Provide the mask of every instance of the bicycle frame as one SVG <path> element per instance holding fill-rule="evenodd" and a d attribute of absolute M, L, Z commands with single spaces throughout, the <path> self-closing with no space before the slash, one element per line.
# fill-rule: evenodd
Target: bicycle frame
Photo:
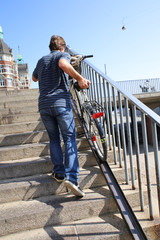
<path fill-rule="evenodd" d="M 107 147 L 106 138 L 104 134 L 104 132 L 102 128 L 101 122 L 96 119 L 99 118 L 103 117 L 103 112 L 101 111 L 97 112 L 97 110 L 99 110 L 103 108 L 95 101 L 90 102 L 88 99 L 86 92 L 88 90 L 84 90 L 78 91 L 74 88 L 74 80 L 72 80 L 71 83 L 71 87 L 72 103 L 74 106 L 75 112 L 79 119 L 79 121 L 83 128 L 85 132 L 85 134 L 92 147 L 96 153 L 102 161 L 106 161 L 107 157 Z"/>

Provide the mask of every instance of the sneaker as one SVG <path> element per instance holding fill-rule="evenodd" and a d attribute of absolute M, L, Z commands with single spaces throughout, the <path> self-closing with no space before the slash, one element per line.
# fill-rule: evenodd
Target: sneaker
<path fill-rule="evenodd" d="M 85 195 L 85 193 L 80 189 L 79 185 L 68 180 L 65 180 L 64 185 L 71 190 L 71 192 L 75 195 L 79 197 L 84 197 Z"/>
<path fill-rule="evenodd" d="M 64 176 L 60 176 L 58 173 L 54 173 L 53 171 L 52 176 L 52 178 L 56 180 L 58 182 L 63 182 L 65 178 Z"/>

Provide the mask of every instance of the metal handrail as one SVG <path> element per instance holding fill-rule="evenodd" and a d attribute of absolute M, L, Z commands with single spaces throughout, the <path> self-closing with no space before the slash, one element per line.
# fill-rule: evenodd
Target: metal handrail
<path fill-rule="evenodd" d="M 114 81 L 105 74 L 100 70 L 97 68 L 87 60 L 83 60 L 90 68 L 94 69 L 95 72 L 104 79 L 113 87 L 120 92 L 123 96 L 129 100 L 141 111 L 146 114 L 159 126 L 160 126 L 160 116 L 159 116 L 148 107 L 144 104 L 138 100 L 138 99 L 128 92 L 124 91 L 124 89 L 119 86 L 117 82 Z M 78 53 L 72 49 L 68 47 L 68 51 L 73 55 L 78 55 Z"/>
<path fill-rule="evenodd" d="M 119 161 L 119 166 L 122 167 L 122 158 L 123 158 L 125 169 L 126 183 L 129 184 L 128 161 L 130 165 L 132 189 L 136 189 L 135 182 L 135 171 L 133 161 L 133 149 L 136 154 L 136 163 L 138 179 L 138 183 L 140 202 L 141 210 L 144 210 L 143 188 L 142 179 L 142 165 L 140 157 L 140 138 L 141 136 L 143 141 L 144 161 L 146 176 L 148 198 L 150 219 L 153 219 L 153 205 L 152 200 L 153 196 L 152 192 L 150 170 L 150 163 L 148 153 L 148 135 L 147 131 L 150 129 L 151 134 L 149 138 L 152 138 L 153 144 L 155 166 L 155 170 L 157 190 L 157 200 L 159 207 L 159 214 L 160 212 L 160 173 L 159 158 L 158 153 L 159 149 L 157 131 L 157 127 L 160 127 L 160 117 L 153 111 L 132 95 L 120 87 L 117 82 L 115 82 L 102 72 L 89 62 L 85 59 L 81 64 L 82 75 L 91 81 L 91 86 L 87 92 L 89 100 L 97 100 L 101 104 L 102 104 L 106 111 L 106 116 L 104 124 L 104 128 L 106 131 L 106 136 L 108 137 L 108 141 L 109 149 L 112 149 L 114 154 L 114 162 L 116 165 Z M 67 47 L 67 51 L 72 55 L 77 55 L 78 53 L 71 49 L 72 48 Z M 140 119 L 142 131 L 141 135 L 139 134 L 138 123 Z M 137 109 L 140 113 L 140 116 L 137 116 Z M 146 121 L 151 126 L 149 127 L 146 126 Z M 125 116 L 126 118 L 124 123 L 124 110 L 125 112 Z M 122 154 L 122 150 L 123 152 L 123 157 Z"/>

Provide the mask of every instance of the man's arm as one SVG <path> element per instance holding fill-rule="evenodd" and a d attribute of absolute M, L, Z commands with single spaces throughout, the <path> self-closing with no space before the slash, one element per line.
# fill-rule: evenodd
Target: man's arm
<path fill-rule="evenodd" d="M 72 66 L 66 59 L 62 58 L 63 59 L 60 59 L 58 64 L 61 69 L 70 76 L 78 81 L 79 86 L 84 89 L 89 87 L 90 83 L 91 85 L 90 81 L 82 77 Z"/>
<path fill-rule="evenodd" d="M 39 80 L 37 79 L 32 75 L 32 79 L 35 83 L 36 82 Z"/>

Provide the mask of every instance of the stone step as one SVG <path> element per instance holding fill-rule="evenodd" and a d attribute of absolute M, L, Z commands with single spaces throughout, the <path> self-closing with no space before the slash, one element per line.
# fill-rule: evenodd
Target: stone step
<path fill-rule="evenodd" d="M 26 95 L 21 95 L 17 94 L 19 95 L 14 95 L 2 96 L 0 91 L 0 102 L 1 102 L 0 104 L 15 102 L 24 102 L 29 101 L 27 102 L 31 101 L 35 101 L 38 102 L 38 100 L 39 94 L 37 93 Z"/>
<path fill-rule="evenodd" d="M 121 240 L 119 239 L 128 240 L 132 240 L 132 239 L 124 221 L 123 220 L 121 214 L 117 213 L 108 213 L 110 214 L 105 214 L 99 217 L 93 217 L 85 219 L 64 223 L 58 226 L 51 226 L 17 233 L 8 235 L 6 236 L 0 237 L 0 240 L 41 240 L 52 240 L 54 239 L 59 240 L 63 239 L 64 240 L 94 240 L 92 239 L 101 240 Z M 152 221 L 148 220 L 148 216 L 144 216 L 148 210 L 146 207 L 144 213 L 140 212 L 138 208 L 134 208 L 136 213 L 136 215 L 148 240 L 158 240 L 160 237 L 159 229 L 160 227 L 160 219 L 155 219 Z"/>
<path fill-rule="evenodd" d="M 4 129 L 7 129 L 11 132 L 12 131 L 13 133 L 11 134 L 0 134 L 0 145 L 1 147 L 4 146 L 20 145 L 28 143 L 32 143 L 39 142 L 49 141 L 48 135 L 42 122 L 38 121 L 38 122 L 27 123 L 19 124 L 15 124 L 7 125 L 6 128 L 2 125 L 0 126 L 0 130 L 5 131 L 8 131 Z M 76 127 L 76 131 L 77 137 L 82 132 L 82 128 L 79 126 Z M 31 131 L 26 131 L 29 130 Z"/>
<path fill-rule="evenodd" d="M 148 216 L 149 216 L 149 209 L 148 205 L 144 207 L 144 212 L 141 212 L 139 209 L 139 207 L 133 207 L 133 210 L 143 230 L 148 240 L 159 240 L 160 238 L 160 218 L 159 216 L 155 216 L 153 220 L 150 220 Z"/>
<path fill-rule="evenodd" d="M 20 133 L 31 132 L 36 131 L 45 130 L 44 123 L 43 125 L 42 121 L 34 121 L 30 122 L 26 122 L 18 123 L 8 124 L 0 125 L 0 135 L 6 135 Z M 79 121 L 75 118 L 76 125 L 77 125 L 76 129 L 77 133 L 78 131 L 82 131 L 82 127 L 80 130 L 80 126 L 76 123 Z"/>
<path fill-rule="evenodd" d="M 0 135 L 0 146 L 2 147 L 7 146 L 18 145 L 34 143 L 41 142 L 45 142 L 49 140 L 47 132 L 44 130 L 40 130 L 42 131 L 37 131 L 21 133 L 12 134 L 4 135 Z"/>
<path fill-rule="evenodd" d="M 23 200 L 30 200 L 39 197 L 64 193 L 67 191 L 62 182 L 61 184 L 52 179 L 51 174 L 52 173 L 48 173 L 46 174 L 42 174 L 31 176 L 11 179 L 5 180 L 0 180 L 0 204 L 3 203 Z M 102 186 L 107 184 L 98 166 L 94 166 L 83 169 L 85 168 L 80 168 L 79 183 L 82 189 L 84 189 Z M 115 175 L 119 182 L 120 183 L 124 182 L 125 178 L 123 169 L 117 168 L 114 172 Z"/>
<path fill-rule="evenodd" d="M 1 116 L 0 117 L 0 123 L 1 125 L 12 124 L 20 123 L 37 121 L 41 120 L 40 115 L 38 112 L 37 113 L 33 113 L 27 114 L 29 113 L 24 114 L 18 113 L 20 114 L 4 114 Z"/>
<path fill-rule="evenodd" d="M 7 128 L 7 125 L 13 124 L 17 124 L 17 127 L 15 128 L 20 128 L 20 124 L 28 124 L 28 123 L 32 124 L 32 122 L 37 122 L 38 120 L 38 123 L 41 119 L 39 112 L 35 113 L 34 112 L 32 113 L 25 113 L 21 114 L 21 113 L 13 115 L 11 114 L 5 114 L 2 116 L 0 116 L 0 134 L 6 133 L 4 134 L 7 134 L 7 132 L 5 133 L 5 131 L 1 128 Z M 78 119 L 75 117 L 74 119 L 76 124 L 80 124 L 78 122 Z M 15 126 L 13 125 L 13 129 Z M 1 129 L 2 131 L 2 133 L 1 133 Z"/>
<path fill-rule="evenodd" d="M 12 160 L 22 159 L 27 158 L 36 157 L 40 157 L 49 155 L 49 143 L 47 142 L 38 142 L 40 143 L 25 144 L 21 145 L 5 146 L 0 148 L 0 162 Z M 77 145 L 78 151 L 83 151 L 88 150 L 89 145 L 87 140 L 84 136 L 84 138 L 77 139 Z M 62 147 L 64 147 L 63 145 L 62 143 Z"/>
<path fill-rule="evenodd" d="M 37 104 L 36 106 L 27 106 L 23 107 L 23 104 L 22 106 L 17 108 L 16 106 L 9 108 L 7 108 L 1 109 L 0 114 L 0 116 L 9 115 L 20 114 L 24 114 L 29 113 L 27 114 L 31 113 L 29 114 L 33 113 L 37 113 L 38 112 L 38 108 Z"/>
<path fill-rule="evenodd" d="M 51 173 L 47 173 L 49 174 L 43 174 L 32 176 L 25 177 L 21 178 L 17 178 L 5 180 L 1 180 L 0 183 L 0 193 L 1 191 L 0 200 L 0 204 L 3 203 L 23 200 L 29 200 L 40 197 L 58 194 L 67 192 L 65 187 L 64 187 L 63 183 L 58 183 L 51 177 Z M 86 169 L 80 167 L 79 183 L 81 187 L 81 188 L 86 189 L 92 187 L 104 186 L 105 182 L 104 178 L 99 168 L 95 167 L 90 167 Z"/>
<path fill-rule="evenodd" d="M 118 210 L 116 204 L 108 187 L 103 187 L 101 188 L 85 189 L 84 191 L 86 194 L 84 198 L 76 200 L 78 199 L 71 194 L 64 194 L 48 196 L 37 198 L 36 200 L 24 201 L 19 201 L 10 203 L 0 204 L 0 236 L 4 236 L 10 234 L 22 231 L 30 230 L 49 226 L 60 225 L 63 223 L 85 219 L 96 216 L 101 216 L 107 213 L 114 213 Z M 134 199 L 138 198 L 138 191 L 126 191 L 127 198 L 130 202 L 133 200 L 132 206 L 136 207 Z"/>
<path fill-rule="evenodd" d="M 29 176 L 37 174 L 42 174 L 51 172 L 53 168 L 53 166 L 49 156 L 44 156 L 42 157 L 35 157 L 20 159 L 16 160 L 4 161 L 0 163 L 0 180 L 8 179 L 16 177 L 22 177 Z M 84 150 L 80 152 L 78 152 L 78 156 L 79 162 L 80 167 L 87 167 L 97 165 L 97 164 L 96 160 L 91 150 Z M 113 155 L 112 151 L 108 151 L 108 157 L 107 161 L 111 163 L 113 163 Z M 112 167 L 113 171 L 117 169 L 117 165 L 112 164 Z M 123 173 L 122 175 L 122 179 L 124 177 Z"/>
<path fill-rule="evenodd" d="M 12 161 L 7 161 L 1 162 L 0 167 L 0 180 L 4 180 L 9 179 L 16 177 L 20 177 L 31 176 L 37 174 L 43 174 L 51 172 L 53 168 L 53 165 L 51 161 L 50 156 L 43 156 L 45 157 L 40 157 L 20 159 Z M 91 150 L 85 150 L 87 151 L 79 152 L 78 151 L 78 155 L 79 163 L 80 167 L 86 167 L 93 166 L 97 164 L 94 156 Z"/>
<path fill-rule="evenodd" d="M 19 100 L 15 101 L 15 100 L 5 102 L 7 101 L 4 98 L 3 101 L 0 102 L 0 111 L 4 109 L 8 109 L 7 108 L 11 110 L 12 112 L 12 108 L 13 110 L 16 106 L 17 110 L 19 108 L 31 106 L 37 108 L 38 103 L 37 99 L 23 100 L 24 101 Z"/>
<path fill-rule="evenodd" d="M 127 240 L 132 240 L 132 238 L 121 216 L 115 213 L 116 214 L 112 213 L 109 214 L 105 214 L 101 216 L 97 216 L 70 222 L 66 223 L 62 223 L 61 225 L 55 226 L 51 226 L 22 232 L 0 237 L 0 240 L 35 240 L 92 240 L 122 240 L 120 239 Z"/>
<path fill-rule="evenodd" d="M 28 89 L 24 90 L 26 89 L 20 90 L 12 90 L 6 91 L 4 90 L 0 91 L 0 98 L 5 98 L 3 97 L 7 98 L 11 97 L 12 99 L 17 96 L 32 96 L 37 95 L 38 97 L 39 93 L 39 89 L 38 88 L 36 89 Z"/>
<path fill-rule="evenodd" d="M 45 128 L 42 122 L 43 121 L 31 121 L 33 122 L 28 122 L 16 123 L 10 124 L 0 125 L 0 134 L 3 135 L 13 134 L 18 133 L 22 133 L 26 132 L 35 131 L 45 130 Z"/>

